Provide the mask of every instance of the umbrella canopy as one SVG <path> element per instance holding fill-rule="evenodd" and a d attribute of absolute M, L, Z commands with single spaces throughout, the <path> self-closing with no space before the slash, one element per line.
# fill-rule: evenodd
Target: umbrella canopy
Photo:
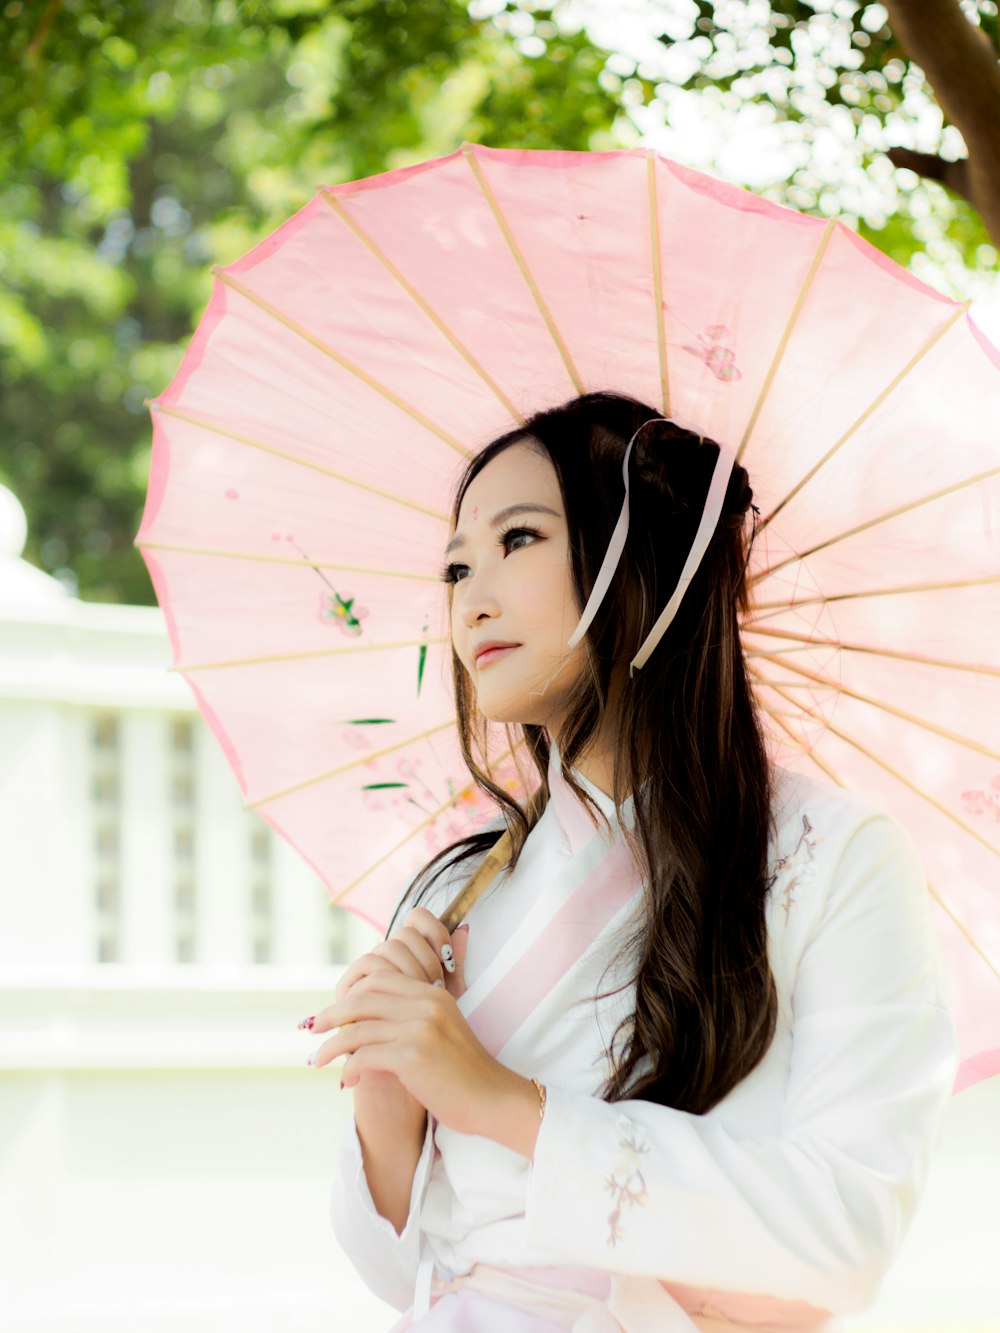
<path fill-rule="evenodd" d="M 459 751 L 451 691 L 446 599 L 439 578 L 451 492 L 464 459 L 533 412 L 594 388 L 625 392 L 738 451 L 764 515 L 752 565 L 757 606 L 743 628 L 749 660 L 778 761 L 869 795 L 900 818 L 919 841 L 953 978 L 964 1055 L 1000 1047 L 1000 357 L 960 306 L 916 280 L 841 224 L 799 214 L 642 150 L 597 154 L 493 150 L 469 144 L 449 157 L 326 190 L 237 263 L 218 271 L 214 292 L 177 376 L 156 402 L 150 490 L 138 541 L 169 624 L 176 668 L 185 674 L 254 808 L 316 867 L 334 900 L 383 927 L 412 872 L 434 852 L 493 813 L 470 785 Z M 517 789 L 516 759 L 498 741 L 497 774 Z"/>

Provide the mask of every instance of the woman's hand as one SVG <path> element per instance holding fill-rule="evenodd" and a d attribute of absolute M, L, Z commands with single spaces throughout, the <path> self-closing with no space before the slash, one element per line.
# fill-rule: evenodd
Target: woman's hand
<path fill-rule="evenodd" d="M 464 963 L 468 926 L 460 926 L 452 937 L 438 918 L 426 909 L 416 908 L 409 913 L 402 927 L 348 967 L 336 988 L 335 995 L 339 1001 L 364 977 L 379 971 L 393 970 L 405 976 L 431 983 L 443 981 L 446 989 L 457 998 L 465 991 Z M 442 963 L 442 948 L 451 945 L 456 966 L 454 972 L 449 973 Z"/>
<path fill-rule="evenodd" d="M 465 991 L 464 964 L 468 927 L 460 927 L 452 938 L 437 917 L 425 909 L 418 907 L 408 914 L 402 927 L 347 968 L 334 993 L 339 1001 L 363 978 L 383 971 L 446 986 L 456 997 Z M 392 1121 L 401 1127 L 424 1122 L 425 1106 L 408 1093 L 392 1073 L 370 1070 L 363 1078 L 359 1075 L 349 1083 L 355 1090 L 355 1111 L 357 1119 L 368 1124 Z M 443 965 L 441 951 L 449 943 L 451 947 L 456 970 L 450 973 Z M 326 1031 L 325 1016 L 328 1011 L 322 1011 L 312 1019 L 312 1031 Z M 329 1063 L 329 1058 L 320 1059 L 318 1054 L 313 1059 L 314 1064 Z"/>
<path fill-rule="evenodd" d="M 426 1108 L 440 1123 L 462 1132 L 484 1134 L 530 1157 L 538 1131 L 538 1096 L 532 1084 L 493 1059 L 474 1034 L 455 1002 L 466 990 L 464 971 L 468 928 L 461 926 L 451 935 L 434 915 L 419 907 L 408 915 L 403 927 L 348 968 L 337 988 L 337 1001 L 314 1016 L 313 1033 L 335 1032 L 313 1055 L 313 1064 L 323 1066 L 344 1055 L 343 1085 L 354 1089 L 356 1119 L 370 1126 L 422 1124 Z M 451 943 L 455 972 L 448 972 L 441 960 L 442 947 Z"/>
<path fill-rule="evenodd" d="M 466 989 L 464 971 L 468 926 L 461 926 L 451 937 L 439 919 L 426 909 L 416 908 L 408 914 L 401 928 L 349 966 L 336 989 L 336 1002 L 342 1001 L 364 978 L 391 973 L 445 989 L 457 999 Z M 424 1121 L 425 1104 L 410 1093 L 392 1071 L 374 1068 L 364 1069 L 349 1060 L 344 1065 L 342 1086 L 354 1088 L 356 1117 L 382 1124 L 390 1117 L 402 1125 Z M 314 1033 L 329 1031 L 347 1019 L 330 1020 L 332 1006 L 314 1016 L 312 1027 Z M 345 1051 L 326 1042 L 312 1057 L 317 1066 L 329 1063 Z M 446 945 L 451 945 L 454 970 L 450 972 L 443 965 L 442 952 Z"/>
<path fill-rule="evenodd" d="M 435 986 L 425 975 L 419 978 L 392 967 L 379 966 L 354 980 L 340 999 L 316 1016 L 313 1032 L 337 1031 L 316 1052 L 315 1063 L 321 1066 L 345 1054 L 344 1084 L 351 1087 L 371 1073 L 391 1074 L 437 1121 L 459 1132 L 485 1134 L 529 1155 L 537 1133 L 538 1101 L 533 1086 L 494 1059 L 476 1037 L 447 986 Z M 461 967 L 455 967 L 456 989 L 464 984 Z"/>

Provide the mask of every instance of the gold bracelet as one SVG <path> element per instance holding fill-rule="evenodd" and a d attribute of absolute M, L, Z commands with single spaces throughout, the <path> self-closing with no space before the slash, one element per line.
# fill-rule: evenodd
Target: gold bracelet
<path fill-rule="evenodd" d="M 540 1121 L 544 1116 L 547 1094 L 545 1086 L 541 1084 L 537 1078 L 531 1078 L 530 1080 L 533 1084 L 539 1096 L 540 1103 L 539 1110 L 539 1115 Z"/>

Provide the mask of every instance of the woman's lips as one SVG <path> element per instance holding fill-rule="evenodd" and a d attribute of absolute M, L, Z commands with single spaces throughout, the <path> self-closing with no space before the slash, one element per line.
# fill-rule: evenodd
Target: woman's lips
<path fill-rule="evenodd" d="M 476 665 L 477 669 L 481 669 L 485 666 L 506 656 L 517 649 L 520 645 L 515 644 L 501 647 L 500 646 L 488 649 L 477 656 L 476 661 Z"/>

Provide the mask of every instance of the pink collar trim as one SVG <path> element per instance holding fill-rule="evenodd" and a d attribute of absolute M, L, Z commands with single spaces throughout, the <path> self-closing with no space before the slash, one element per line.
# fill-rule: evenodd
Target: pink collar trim
<path fill-rule="evenodd" d="M 592 798 L 610 825 L 611 837 L 604 827 L 595 821 L 587 807 L 579 800 L 563 777 L 560 756 L 556 745 L 552 742 L 548 770 L 549 798 L 556 819 L 566 839 L 571 854 L 575 855 L 598 833 L 609 845 L 616 840 L 621 825 L 614 800 L 574 770 L 574 779 Z M 630 798 L 623 808 L 626 824 L 631 825 L 632 802 Z"/>

